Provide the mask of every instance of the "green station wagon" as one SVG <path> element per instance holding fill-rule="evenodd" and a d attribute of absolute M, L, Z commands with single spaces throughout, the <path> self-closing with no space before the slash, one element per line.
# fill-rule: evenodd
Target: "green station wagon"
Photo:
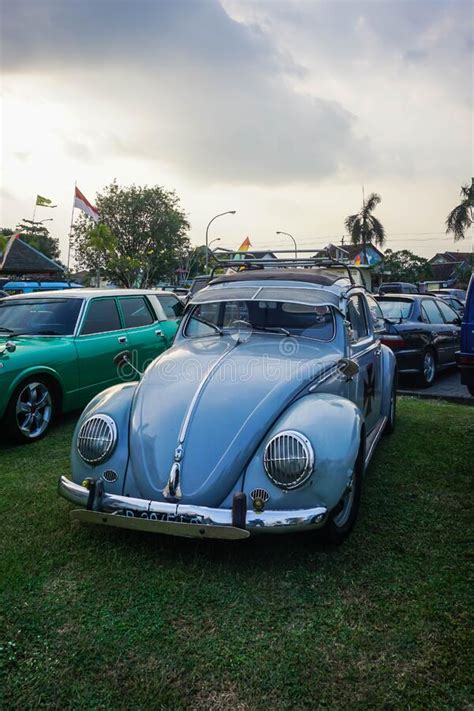
<path fill-rule="evenodd" d="M 30 442 L 38 439 L 46 433 L 55 414 L 82 408 L 99 392 L 125 379 L 132 379 L 137 370 L 142 372 L 153 360 L 170 346 L 174 338 L 183 309 L 182 303 L 174 294 L 148 290 L 121 290 L 76 289 L 65 292 L 46 292 L 14 296 L 0 300 L 0 417 L 3 431 L 10 438 L 22 442 Z M 125 370 L 114 362 L 114 358 L 126 350 L 130 365 Z"/>

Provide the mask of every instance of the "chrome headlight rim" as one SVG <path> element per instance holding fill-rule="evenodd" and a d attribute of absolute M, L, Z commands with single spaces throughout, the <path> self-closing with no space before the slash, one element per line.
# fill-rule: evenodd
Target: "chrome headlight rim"
<path fill-rule="evenodd" d="M 100 464 L 110 458 L 115 448 L 118 437 L 118 432 L 116 424 L 113 418 L 108 415 L 101 413 L 97 413 L 89 416 L 81 425 L 76 440 L 76 449 L 82 460 L 88 464 L 93 465 Z M 98 456 L 93 454 L 91 440 L 99 439 L 98 435 L 102 437 L 108 432 L 110 433 L 105 448 Z M 83 448 L 81 452 L 81 444 Z"/>
<path fill-rule="evenodd" d="M 307 437 L 300 432 L 293 430 L 284 430 L 274 435 L 267 443 L 264 450 L 263 462 L 265 471 L 271 482 L 280 489 L 287 490 L 292 490 L 298 488 L 307 482 L 314 470 L 315 460 L 315 456 L 313 446 Z M 293 481 L 285 482 L 275 476 L 275 467 L 271 465 L 275 460 L 268 454 L 275 451 L 275 443 L 280 440 L 284 440 L 285 437 L 295 440 L 301 447 L 305 457 L 305 463 L 300 474 Z M 290 457 L 287 461 L 291 461 Z"/>

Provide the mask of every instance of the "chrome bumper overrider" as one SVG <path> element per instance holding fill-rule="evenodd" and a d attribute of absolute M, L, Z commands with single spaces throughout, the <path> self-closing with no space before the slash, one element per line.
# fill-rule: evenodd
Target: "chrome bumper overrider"
<path fill-rule="evenodd" d="M 71 511 L 70 516 L 74 520 L 145 531 L 153 531 L 172 535 L 201 538 L 205 537 L 229 539 L 247 538 L 251 533 L 305 531 L 319 528 L 324 524 L 328 510 L 322 506 L 310 509 L 288 510 L 269 510 L 259 513 L 249 510 L 246 514 L 245 528 L 234 527 L 232 521 L 232 510 L 161 502 L 109 494 L 104 492 L 100 498 L 100 502 L 91 511 L 84 508 Z M 89 490 L 61 475 L 58 484 L 58 493 L 75 504 L 86 508 L 89 498 Z M 169 516 L 171 520 L 157 520 L 153 515 L 164 517 Z"/>

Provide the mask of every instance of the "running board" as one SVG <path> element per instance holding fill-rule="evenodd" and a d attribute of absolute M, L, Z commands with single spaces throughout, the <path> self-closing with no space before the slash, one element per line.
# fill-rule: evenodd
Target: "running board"
<path fill-rule="evenodd" d="M 379 422 L 371 431 L 367 437 L 366 442 L 366 447 L 365 468 L 369 464 L 376 446 L 383 432 L 388 419 L 387 416 L 383 416 Z"/>

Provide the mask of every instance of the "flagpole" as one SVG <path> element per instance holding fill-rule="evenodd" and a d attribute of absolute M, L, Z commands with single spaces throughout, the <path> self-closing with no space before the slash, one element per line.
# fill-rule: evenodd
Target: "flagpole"
<path fill-rule="evenodd" d="M 68 240 L 68 244 L 67 265 L 67 271 L 69 271 L 70 261 L 71 244 L 71 240 L 73 225 L 75 205 L 76 190 L 77 186 L 77 181 L 75 181 L 74 188 L 73 206 L 72 207 L 71 220 Z"/>
<path fill-rule="evenodd" d="M 33 224 L 35 221 L 35 217 L 37 205 L 37 196 L 35 199 L 35 203 L 33 215 L 32 220 Z"/>

